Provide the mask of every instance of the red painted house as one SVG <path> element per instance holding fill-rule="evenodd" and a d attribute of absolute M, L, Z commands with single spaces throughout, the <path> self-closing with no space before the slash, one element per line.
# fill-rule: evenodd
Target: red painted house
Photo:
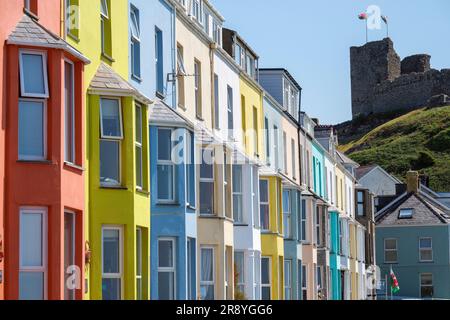
<path fill-rule="evenodd" d="M 85 109 L 83 95 L 83 75 L 84 65 L 89 62 L 83 55 L 59 37 L 61 16 L 60 0 L 32 1 L 15 0 L 11 1 L 1 1 L 0 25 L 3 48 L 0 58 L 4 63 L 0 69 L 2 76 L 0 96 L 2 103 L 2 132 L 0 136 L 0 144 L 5 156 L 0 163 L 4 168 L 5 180 L 3 188 L 4 216 L 3 244 L 4 256 L 3 267 L 4 299 L 82 299 L 84 290 L 85 252 L 84 226 L 85 222 L 84 153 Z M 24 4 L 30 7 L 24 10 Z"/>

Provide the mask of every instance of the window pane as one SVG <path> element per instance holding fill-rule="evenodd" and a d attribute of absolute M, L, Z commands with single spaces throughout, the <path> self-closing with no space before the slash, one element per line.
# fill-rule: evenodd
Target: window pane
<path fill-rule="evenodd" d="M 397 247 L 397 241 L 395 240 L 385 240 L 385 249 L 396 249 Z"/>
<path fill-rule="evenodd" d="M 172 131 L 169 129 L 159 129 L 158 132 L 158 160 L 166 160 L 170 161 L 171 160 L 172 144 Z"/>
<path fill-rule="evenodd" d="M 42 214 L 36 213 L 22 213 L 20 219 L 20 256 L 21 260 L 20 262 L 22 267 L 34 267 L 43 266 L 43 218 Z"/>
<path fill-rule="evenodd" d="M 432 247 L 432 240 L 430 239 L 420 239 L 420 248 L 425 249 L 423 248 L 427 248 L 431 249 Z"/>
<path fill-rule="evenodd" d="M 121 298 L 121 280 L 117 278 L 109 278 L 107 279 L 103 278 L 102 281 L 102 299 L 105 300 L 120 300 Z"/>
<path fill-rule="evenodd" d="M 233 167 L 233 192 L 237 193 L 241 193 L 242 191 L 242 166 L 236 165 L 234 166 Z"/>
<path fill-rule="evenodd" d="M 174 167 L 173 165 L 157 165 L 158 193 L 158 200 L 174 200 L 174 187 L 173 183 Z"/>
<path fill-rule="evenodd" d="M 120 273 L 120 230 L 104 229 L 103 232 L 103 274 L 116 274 Z"/>
<path fill-rule="evenodd" d="M 108 9 L 107 0 L 101 0 L 101 12 L 104 16 L 108 17 L 109 16 Z"/>
<path fill-rule="evenodd" d="M 44 273 L 40 272 L 19 272 L 19 300 L 44 300 Z"/>
<path fill-rule="evenodd" d="M 120 163 L 120 142 L 116 141 L 100 140 L 100 180 L 102 184 L 107 185 L 120 185 L 120 169 L 119 171 Z"/>
<path fill-rule="evenodd" d="M 214 266 L 213 257 L 213 249 L 211 248 L 202 248 L 201 251 L 201 281 L 214 281 L 214 275 L 213 264 Z"/>
<path fill-rule="evenodd" d="M 202 153 L 202 162 L 200 168 L 200 177 L 202 178 L 213 179 L 214 177 L 214 168 L 213 159 L 214 151 L 211 149 L 204 149 Z"/>
<path fill-rule="evenodd" d="M 270 284 L 270 260 L 267 258 L 262 258 L 261 261 L 261 283 L 264 284 Z"/>
<path fill-rule="evenodd" d="M 44 119 L 44 102 L 28 101 L 21 100 L 19 103 L 19 158 L 24 159 L 43 159 L 45 154 L 44 141 L 45 134 Z"/>
<path fill-rule="evenodd" d="M 214 285 L 201 285 L 200 289 L 201 299 L 202 300 L 213 300 L 214 298 Z"/>
<path fill-rule="evenodd" d="M 397 262 L 397 252 L 395 251 L 386 251 L 385 254 L 385 262 Z"/>
<path fill-rule="evenodd" d="M 421 277 L 421 285 L 432 285 L 432 275 L 430 274 L 422 274 Z"/>
<path fill-rule="evenodd" d="M 428 249 L 426 250 L 422 250 L 420 253 L 420 257 L 421 261 L 432 261 L 433 259 L 432 255 L 432 251 Z"/>
<path fill-rule="evenodd" d="M 265 205 L 261 204 L 260 207 L 260 208 L 261 228 L 264 230 L 268 230 L 270 226 L 269 209 L 269 205 Z"/>
<path fill-rule="evenodd" d="M 168 240 L 159 240 L 158 243 L 159 267 L 164 268 L 172 268 L 174 267 L 173 254 L 173 242 Z"/>
<path fill-rule="evenodd" d="M 138 11 L 134 8 L 132 8 L 130 14 L 131 34 L 133 38 L 139 39 L 140 35 L 139 22 L 138 15 L 139 17 Z"/>
<path fill-rule="evenodd" d="M 233 198 L 233 214 L 235 222 L 243 222 L 243 211 L 243 204 L 242 195 L 234 195 Z"/>
<path fill-rule="evenodd" d="M 142 160 L 142 147 L 136 146 L 136 183 L 138 187 L 142 188 L 143 186 Z"/>
<path fill-rule="evenodd" d="M 142 108 L 139 104 L 137 107 L 136 105 L 136 116 L 135 120 L 136 132 L 136 142 L 143 144 L 142 143 Z"/>
<path fill-rule="evenodd" d="M 132 74 L 137 77 L 140 78 L 141 74 L 140 69 L 140 42 L 136 40 L 132 39 L 131 44 L 132 65 Z"/>
<path fill-rule="evenodd" d="M 101 99 L 102 133 L 102 137 L 109 137 L 122 138 L 122 130 L 120 120 L 120 113 L 119 100 L 113 99 Z"/>
<path fill-rule="evenodd" d="M 213 208 L 214 198 L 214 183 L 212 182 L 201 182 L 200 185 L 200 212 L 201 214 L 210 215 L 214 214 Z"/>
<path fill-rule="evenodd" d="M 158 296 L 159 300 L 172 300 L 175 298 L 174 295 L 174 273 L 172 272 L 158 272 Z"/>
<path fill-rule="evenodd" d="M 268 202 L 268 181 L 266 180 L 260 180 L 260 202 Z"/>
<path fill-rule="evenodd" d="M 25 53 L 21 55 L 22 59 L 22 72 L 24 87 L 24 92 L 22 92 L 22 95 L 31 94 L 45 94 L 45 83 L 43 65 L 43 56 L 39 54 L 27 54 Z"/>
<path fill-rule="evenodd" d="M 271 288 L 269 287 L 263 287 L 261 288 L 262 294 L 262 300 L 270 300 L 271 298 L 271 293 L 270 295 Z"/>
<path fill-rule="evenodd" d="M 235 259 L 236 273 L 237 283 L 244 283 L 244 253 L 242 252 L 236 252 L 235 255 Z"/>
<path fill-rule="evenodd" d="M 74 82 L 73 75 L 73 66 L 69 63 L 65 61 L 65 160 L 69 162 L 74 162 L 74 156 L 73 152 L 74 142 L 74 111 L 73 88 Z"/>

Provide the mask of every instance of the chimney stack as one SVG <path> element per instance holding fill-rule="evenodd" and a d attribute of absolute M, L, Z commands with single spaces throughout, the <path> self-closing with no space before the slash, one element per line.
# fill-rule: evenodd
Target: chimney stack
<path fill-rule="evenodd" d="M 410 193 L 418 193 L 419 189 L 419 173 L 416 171 L 409 171 L 407 174 L 407 192 Z"/>

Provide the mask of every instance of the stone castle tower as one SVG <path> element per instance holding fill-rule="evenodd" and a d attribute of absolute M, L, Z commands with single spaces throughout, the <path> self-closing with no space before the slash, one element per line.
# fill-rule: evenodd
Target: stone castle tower
<path fill-rule="evenodd" d="M 448 99 L 445 95 L 450 95 L 450 69 L 445 69 L 440 71 L 432 69 L 430 64 L 431 56 L 424 54 L 414 55 L 401 60 L 395 49 L 391 39 L 387 38 L 380 41 L 371 42 L 361 47 L 354 47 L 350 48 L 351 70 L 352 112 L 354 118 L 360 115 L 364 115 L 397 111 L 407 111 L 426 106 L 432 97 L 441 96 L 442 101 Z"/>

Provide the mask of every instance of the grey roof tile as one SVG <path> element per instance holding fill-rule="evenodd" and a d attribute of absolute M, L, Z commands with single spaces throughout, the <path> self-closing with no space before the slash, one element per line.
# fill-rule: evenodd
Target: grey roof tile
<path fill-rule="evenodd" d="M 8 37 L 7 42 L 9 44 L 52 47 L 58 49 L 64 50 L 75 56 L 82 61 L 86 63 L 90 63 L 90 61 L 78 51 L 57 35 L 48 30 L 27 14 L 24 14 L 21 20 L 17 24 L 15 28 Z"/>

